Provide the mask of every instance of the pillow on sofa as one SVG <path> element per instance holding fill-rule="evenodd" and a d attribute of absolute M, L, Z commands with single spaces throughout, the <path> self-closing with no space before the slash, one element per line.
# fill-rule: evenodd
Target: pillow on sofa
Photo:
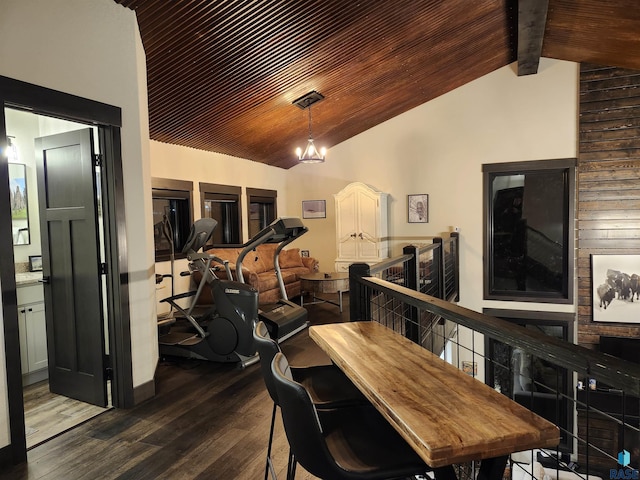
<path fill-rule="evenodd" d="M 279 264 L 281 268 L 304 267 L 300 253 L 300 248 L 293 248 L 280 251 L 279 260 Z"/>

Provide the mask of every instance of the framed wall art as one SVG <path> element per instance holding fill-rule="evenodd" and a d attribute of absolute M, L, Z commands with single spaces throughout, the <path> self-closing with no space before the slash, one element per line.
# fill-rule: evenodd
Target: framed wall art
<path fill-rule="evenodd" d="M 408 197 L 408 223 L 428 223 L 428 216 L 429 194 L 410 194 Z"/>
<path fill-rule="evenodd" d="M 302 217 L 305 219 L 326 218 L 326 200 L 307 200 L 302 202 Z"/>
<path fill-rule="evenodd" d="M 30 244 L 29 219 L 26 174 L 26 164 L 9 163 L 10 200 L 11 210 L 12 227 L 13 241 L 14 245 L 21 245 Z"/>
<path fill-rule="evenodd" d="M 29 270 L 33 272 L 36 271 L 42 271 L 43 269 L 42 260 L 42 256 L 40 255 L 32 255 L 34 256 L 29 256 Z"/>
<path fill-rule="evenodd" d="M 640 323 L 640 255 L 608 254 L 599 255 L 593 254 L 591 258 L 592 288 L 592 301 L 593 321 L 607 322 Z"/>

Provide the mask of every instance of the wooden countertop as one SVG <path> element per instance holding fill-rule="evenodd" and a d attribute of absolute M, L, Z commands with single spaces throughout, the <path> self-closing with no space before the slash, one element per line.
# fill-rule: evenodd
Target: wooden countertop
<path fill-rule="evenodd" d="M 501 456 L 517 451 L 546 447 L 555 447 L 559 442 L 559 431 L 556 426 L 402 336 L 376 322 L 350 322 L 313 326 L 309 330 L 310 336 L 333 360 L 407 441 L 428 465 L 434 468 L 461 462 Z"/>

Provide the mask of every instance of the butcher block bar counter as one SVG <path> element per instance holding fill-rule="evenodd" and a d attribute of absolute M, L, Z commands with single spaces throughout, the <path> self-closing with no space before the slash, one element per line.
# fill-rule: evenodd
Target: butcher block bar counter
<path fill-rule="evenodd" d="M 371 321 L 342 323 L 313 326 L 309 329 L 310 336 L 332 359 L 414 449 L 428 465 L 434 468 L 473 460 L 492 459 L 497 462 L 482 461 L 486 478 L 501 478 L 507 455 L 513 452 L 537 448 L 555 448 L 559 441 L 559 431 L 556 426 L 402 336 L 377 322 Z"/>

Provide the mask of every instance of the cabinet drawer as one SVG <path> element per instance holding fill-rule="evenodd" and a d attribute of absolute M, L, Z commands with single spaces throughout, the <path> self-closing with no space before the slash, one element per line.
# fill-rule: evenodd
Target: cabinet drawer
<path fill-rule="evenodd" d="M 30 284 L 32 285 L 20 286 L 17 287 L 17 304 L 20 305 L 42 302 L 44 298 L 43 295 L 43 288 L 42 284 Z"/>

